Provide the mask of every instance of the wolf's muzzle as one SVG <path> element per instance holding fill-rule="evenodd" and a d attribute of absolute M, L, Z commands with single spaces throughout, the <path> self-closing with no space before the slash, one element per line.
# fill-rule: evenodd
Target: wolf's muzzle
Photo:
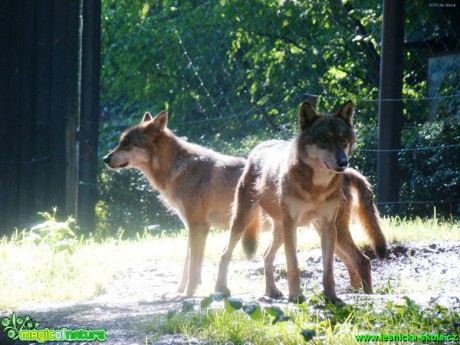
<path fill-rule="evenodd" d="M 106 156 L 102 158 L 103 162 L 108 165 L 109 165 L 109 164 L 111 160 L 111 156 L 112 158 L 111 154 L 107 154 Z"/>
<path fill-rule="evenodd" d="M 343 168 L 347 168 L 349 163 L 347 159 L 343 157 L 342 157 L 338 159 L 337 158 L 337 163 L 338 167 Z"/>

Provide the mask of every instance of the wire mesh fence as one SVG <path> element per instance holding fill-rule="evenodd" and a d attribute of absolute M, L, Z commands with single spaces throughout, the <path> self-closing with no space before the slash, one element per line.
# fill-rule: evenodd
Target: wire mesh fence
<path fill-rule="evenodd" d="M 169 112 L 169 127 L 188 140 L 229 154 L 245 156 L 257 142 L 273 138 L 289 139 L 296 131 L 299 104 L 306 99 L 315 103 L 319 112 L 331 112 L 349 98 L 356 104 L 355 122 L 359 140 L 352 164 L 376 183 L 378 91 L 380 76 L 380 47 L 382 23 L 382 3 L 368 0 L 342 1 L 281 1 L 277 0 L 237 1 L 141 1 L 123 2 L 103 0 L 102 56 L 102 106 L 100 144 L 101 156 L 114 146 L 122 129 L 140 121 L 145 111 L 156 112 L 165 109 Z M 460 154 L 460 53 L 460 8 L 454 2 L 442 1 L 435 2 L 411 0 L 405 6 L 404 75 L 403 79 L 404 129 L 401 138 L 402 148 L 398 154 L 401 169 L 400 198 L 395 209 L 401 215 L 432 215 L 434 205 L 444 216 L 458 215 L 460 206 L 458 158 Z M 142 176 L 131 171 L 113 175 L 101 166 L 99 184 L 101 195 L 98 212 L 101 223 L 139 229 L 147 224 L 160 223 L 163 227 L 181 226 L 176 217 L 168 214 L 159 203 Z"/>

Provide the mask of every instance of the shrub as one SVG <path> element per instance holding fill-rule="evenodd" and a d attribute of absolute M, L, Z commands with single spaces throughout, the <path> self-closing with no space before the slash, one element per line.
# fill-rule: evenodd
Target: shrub
<path fill-rule="evenodd" d="M 460 211 L 459 189 L 460 185 L 460 179 L 458 157 L 460 157 L 460 126 L 453 121 L 445 120 L 436 122 L 430 122 L 407 128 L 403 131 L 402 137 L 403 147 L 417 149 L 402 151 L 399 155 L 399 162 L 401 169 L 401 183 L 400 200 L 408 202 L 403 209 L 406 214 L 423 216 L 432 215 L 434 206 L 441 215 L 447 216 L 454 215 L 458 216 Z"/>

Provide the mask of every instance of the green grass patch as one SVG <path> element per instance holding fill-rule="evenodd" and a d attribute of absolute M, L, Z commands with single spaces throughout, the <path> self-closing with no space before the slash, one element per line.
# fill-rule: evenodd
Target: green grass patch
<path fill-rule="evenodd" d="M 307 301 L 300 305 L 290 304 L 282 307 L 270 305 L 262 306 L 257 302 L 245 303 L 236 299 L 224 299 L 223 303 L 214 295 L 202 300 L 199 306 L 194 307 L 186 300 L 181 310 L 172 310 L 145 324 L 143 330 L 151 336 L 147 338 L 152 343 L 164 334 L 174 334 L 181 333 L 190 340 L 198 338 L 206 343 L 219 344 L 259 344 L 263 345 L 278 344 L 355 344 L 369 337 L 381 337 L 379 341 L 384 337 L 391 338 L 399 343 L 395 337 L 411 337 L 410 342 L 415 343 L 424 342 L 422 336 L 431 339 L 444 337 L 443 343 L 448 343 L 447 335 L 452 342 L 459 337 L 460 313 L 459 306 L 449 308 L 435 303 L 422 307 L 405 295 L 399 302 L 388 301 L 379 305 L 369 302 L 354 304 L 326 304 L 323 294 L 313 293 Z M 222 304 L 216 308 L 211 307 L 216 302 Z M 211 299 L 211 303 L 202 303 Z"/>
<path fill-rule="evenodd" d="M 448 219 L 439 219 L 436 215 L 432 218 L 427 219 L 421 218 L 410 219 L 395 217 L 387 218 L 382 221 L 383 229 L 388 242 L 411 242 L 437 240 L 460 240 L 460 224 L 458 220 Z"/>
<path fill-rule="evenodd" d="M 77 237 L 73 231 L 74 221 L 71 217 L 64 221 L 57 221 L 54 214 L 43 213 L 44 222 L 29 230 L 20 231 L 16 230 L 10 238 L 4 237 L 0 242 L 0 309 L 8 311 L 40 303 L 61 302 L 76 302 L 86 300 L 103 293 L 114 277 L 128 268 L 148 262 L 160 260 L 183 260 L 185 256 L 185 232 L 170 236 L 163 233 L 156 236 L 152 236 L 145 233 L 132 240 L 123 240 L 119 238 L 110 238 L 97 242 L 92 238 Z M 174 246 L 183 245 L 184 250 L 170 250 Z"/>

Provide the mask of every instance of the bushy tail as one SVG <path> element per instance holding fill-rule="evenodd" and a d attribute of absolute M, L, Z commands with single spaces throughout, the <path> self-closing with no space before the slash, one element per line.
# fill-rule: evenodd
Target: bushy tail
<path fill-rule="evenodd" d="M 258 240 L 261 223 L 260 219 L 261 217 L 261 211 L 259 207 L 255 211 L 251 223 L 246 228 L 243 234 L 242 241 L 243 250 L 248 258 L 251 258 L 255 253 L 257 249 L 258 245 Z"/>
<path fill-rule="evenodd" d="M 385 237 L 379 225 L 379 213 L 373 200 L 373 196 L 372 187 L 365 177 L 355 170 L 353 169 L 346 169 L 344 188 L 351 188 L 356 192 L 357 198 L 355 213 L 360 222 L 373 244 L 374 250 L 377 256 L 382 259 L 387 255 L 387 245 Z"/>

